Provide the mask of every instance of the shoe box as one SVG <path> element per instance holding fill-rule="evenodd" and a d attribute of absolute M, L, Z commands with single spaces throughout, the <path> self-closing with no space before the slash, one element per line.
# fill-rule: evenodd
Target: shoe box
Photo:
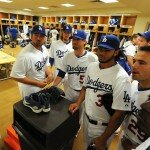
<path fill-rule="evenodd" d="M 14 104 L 13 109 L 14 116 L 13 117 L 13 126 L 19 137 L 20 144 L 22 150 L 61 150 L 71 140 L 75 137 L 79 128 L 79 112 L 77 112 L 73 115 L 72 115 L 68 112 L 68 108 L 70 104 L 69 100 L 63 99 L 60 102 L 54 105 L 51 105 L 51 111 L 47 113 L 42 112 L 38 114 L 33 112 L 30 108 L 24 106 L 22 101 L 20 101 Z"/>

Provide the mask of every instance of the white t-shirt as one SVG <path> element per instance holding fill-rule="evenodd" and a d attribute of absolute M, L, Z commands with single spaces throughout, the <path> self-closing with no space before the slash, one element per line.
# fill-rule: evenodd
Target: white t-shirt
<path fill-rule="evenodd" d="M 50 57 L 54 59 L 54 65 L 56 68 L 60 68 L 61 64 L 62 66 L 62 61 L 65 55 L 69 52 L 73 51 L 72 44 L 72 40 L 71 42 L 67 44 L 62 41 L 63 40 L 59 40 L 57 41 L 56 41 L 51 44 L 50 51 Z"/>
<path fill-rule="evenodd" d="M 138 90 L 138 83 L 137 81 L 133 81 L 132 84 L 132 93 L 131 97 L 132 103 L 132 110 L 131 114 L 124 123 L 125 126 L 124 131 L 125 136 L 130 139 L 136 143 L 140 144 L 146 140 L 146 133 L 140 131 L 137 126 L 137 117 L 136 117 L 138 112 L 141 108 L 140 105 L 149 99 L 150 91 L 150 90 Z"/>
<path fill-rule="evenodd" d="M 100 69 L 99 66 L 99 62 L 94 62 L 89 65 L 86 72 L 85 80 L 83 86 L 86 87 L 85 104 L 85 112 L 86 112 L 88 116 L 94 120 L 101 121 L 108 123 L 110 118 L 109 114 L 102 103 L 101 104 L 102 96 L 108 93 L 113 95 L 112 109 L 117 110 L 131 111 L 131 102 L 130 98 L 131 94 L 130 90 L 131 84 L 129 76 L 127 74 L 123 68 L 118 64 L 109 68 L 104 69 Z"/>
<path fill-rule="evenodd" d="M 11 77 L 20 78 L 29 77 L 27 78 L 38 80 L 44 80 L 46 77 L 45 71 L 46 67 L 50 65 L 49 62 L 49 57 L 48 52 L 45 46 L 42 46 L 42 51 L 37 50 L 31 43 L 22 49 L 22 50 L 19 54 L 17 58 L 15 63 L 14 64 L 10 75 Z M 41 90 L 41 88 L 36 87 L 36 86 L 24 84 L 23 83 L 19 83 L 20 91 L 23 97 L 30 95 L 32 93 L 37 92 Z"/>
<path fill-rule="evenodd" d="M 60 69 L 67 73 L 68 73 L 68 82 L 70 87 L 75 90 L 81 90 L 83 82 L 85 75 L 86 70 L 88 65 L 92 62 L 98 61 L 98 59 L 96 55 L 90 52 L 86 51 L 84 55 L 80 57 L 76 57 L 74 53 L 74 51 L 72 52 L 67 53 L 63 60 L 63 63 Z"/>

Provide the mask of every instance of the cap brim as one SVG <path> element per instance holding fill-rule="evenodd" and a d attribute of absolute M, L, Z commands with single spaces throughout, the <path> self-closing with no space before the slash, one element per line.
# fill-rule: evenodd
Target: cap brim
<path fill-rule="evenodd" d="M 78 36 L 73 36 L 73 39 L 75 39 L 86 40 Z"/>
<path fill-rule="evenodd" d="M 104 48 L 110 50 L 116 50 L 114 48 L 104 44 L 99 44 L 98 47 L 100 48 Z"/>
<path fill-rule="evenodd" d="M 32 32 L 32 34 L 40 34 L 46 36 L 46 34 L 45 33 L 37 32 Z"/>
<path fill-rule="evenodd" d="M 72 31 L 67 30 L 63 30 L 63 32 L 72 33 Z"/>
<path fill-rule="evenodd" d="M 148 40 L 150 40 L 150 38 L 149 38 L 143 33 L 144 34 L 138 33 L 138 35 L 143 37 Z"/>

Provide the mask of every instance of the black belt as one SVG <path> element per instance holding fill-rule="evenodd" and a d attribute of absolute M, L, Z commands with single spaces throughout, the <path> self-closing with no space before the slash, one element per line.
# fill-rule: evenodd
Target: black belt
<path fill-rule="evenodd" d="M 91 120 L 87 114 L 86 114 L 88 121 L 92 124 L 97 125 L 98 123 L 98 121 L 92 119 Z M 103 123 L 100 125 L 104 126 L 108 126 L 108 123 Z"/>

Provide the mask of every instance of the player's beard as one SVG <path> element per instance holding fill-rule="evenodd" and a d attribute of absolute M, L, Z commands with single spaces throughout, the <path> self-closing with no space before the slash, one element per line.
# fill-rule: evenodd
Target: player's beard
<path fill-rule="evenodd" d="M 75 45 L 73 45 L 73 48 L 74 50 L 78 50 L 78 47 Z"/>
<path fill-rule="evenodd" d="M 38 49 L 41 48 L 42 44 L 43 46 L 42 42 L 38 41 L 34 42 L 32 40 L 32 44 Z"/>
<path fill-rule="evenodd" d="M 99 62 L 102 63 L 107 63 L 112 60 L 115 59 L 113 54 L 110 58 L 103 60 L 99 58 Z"/>

